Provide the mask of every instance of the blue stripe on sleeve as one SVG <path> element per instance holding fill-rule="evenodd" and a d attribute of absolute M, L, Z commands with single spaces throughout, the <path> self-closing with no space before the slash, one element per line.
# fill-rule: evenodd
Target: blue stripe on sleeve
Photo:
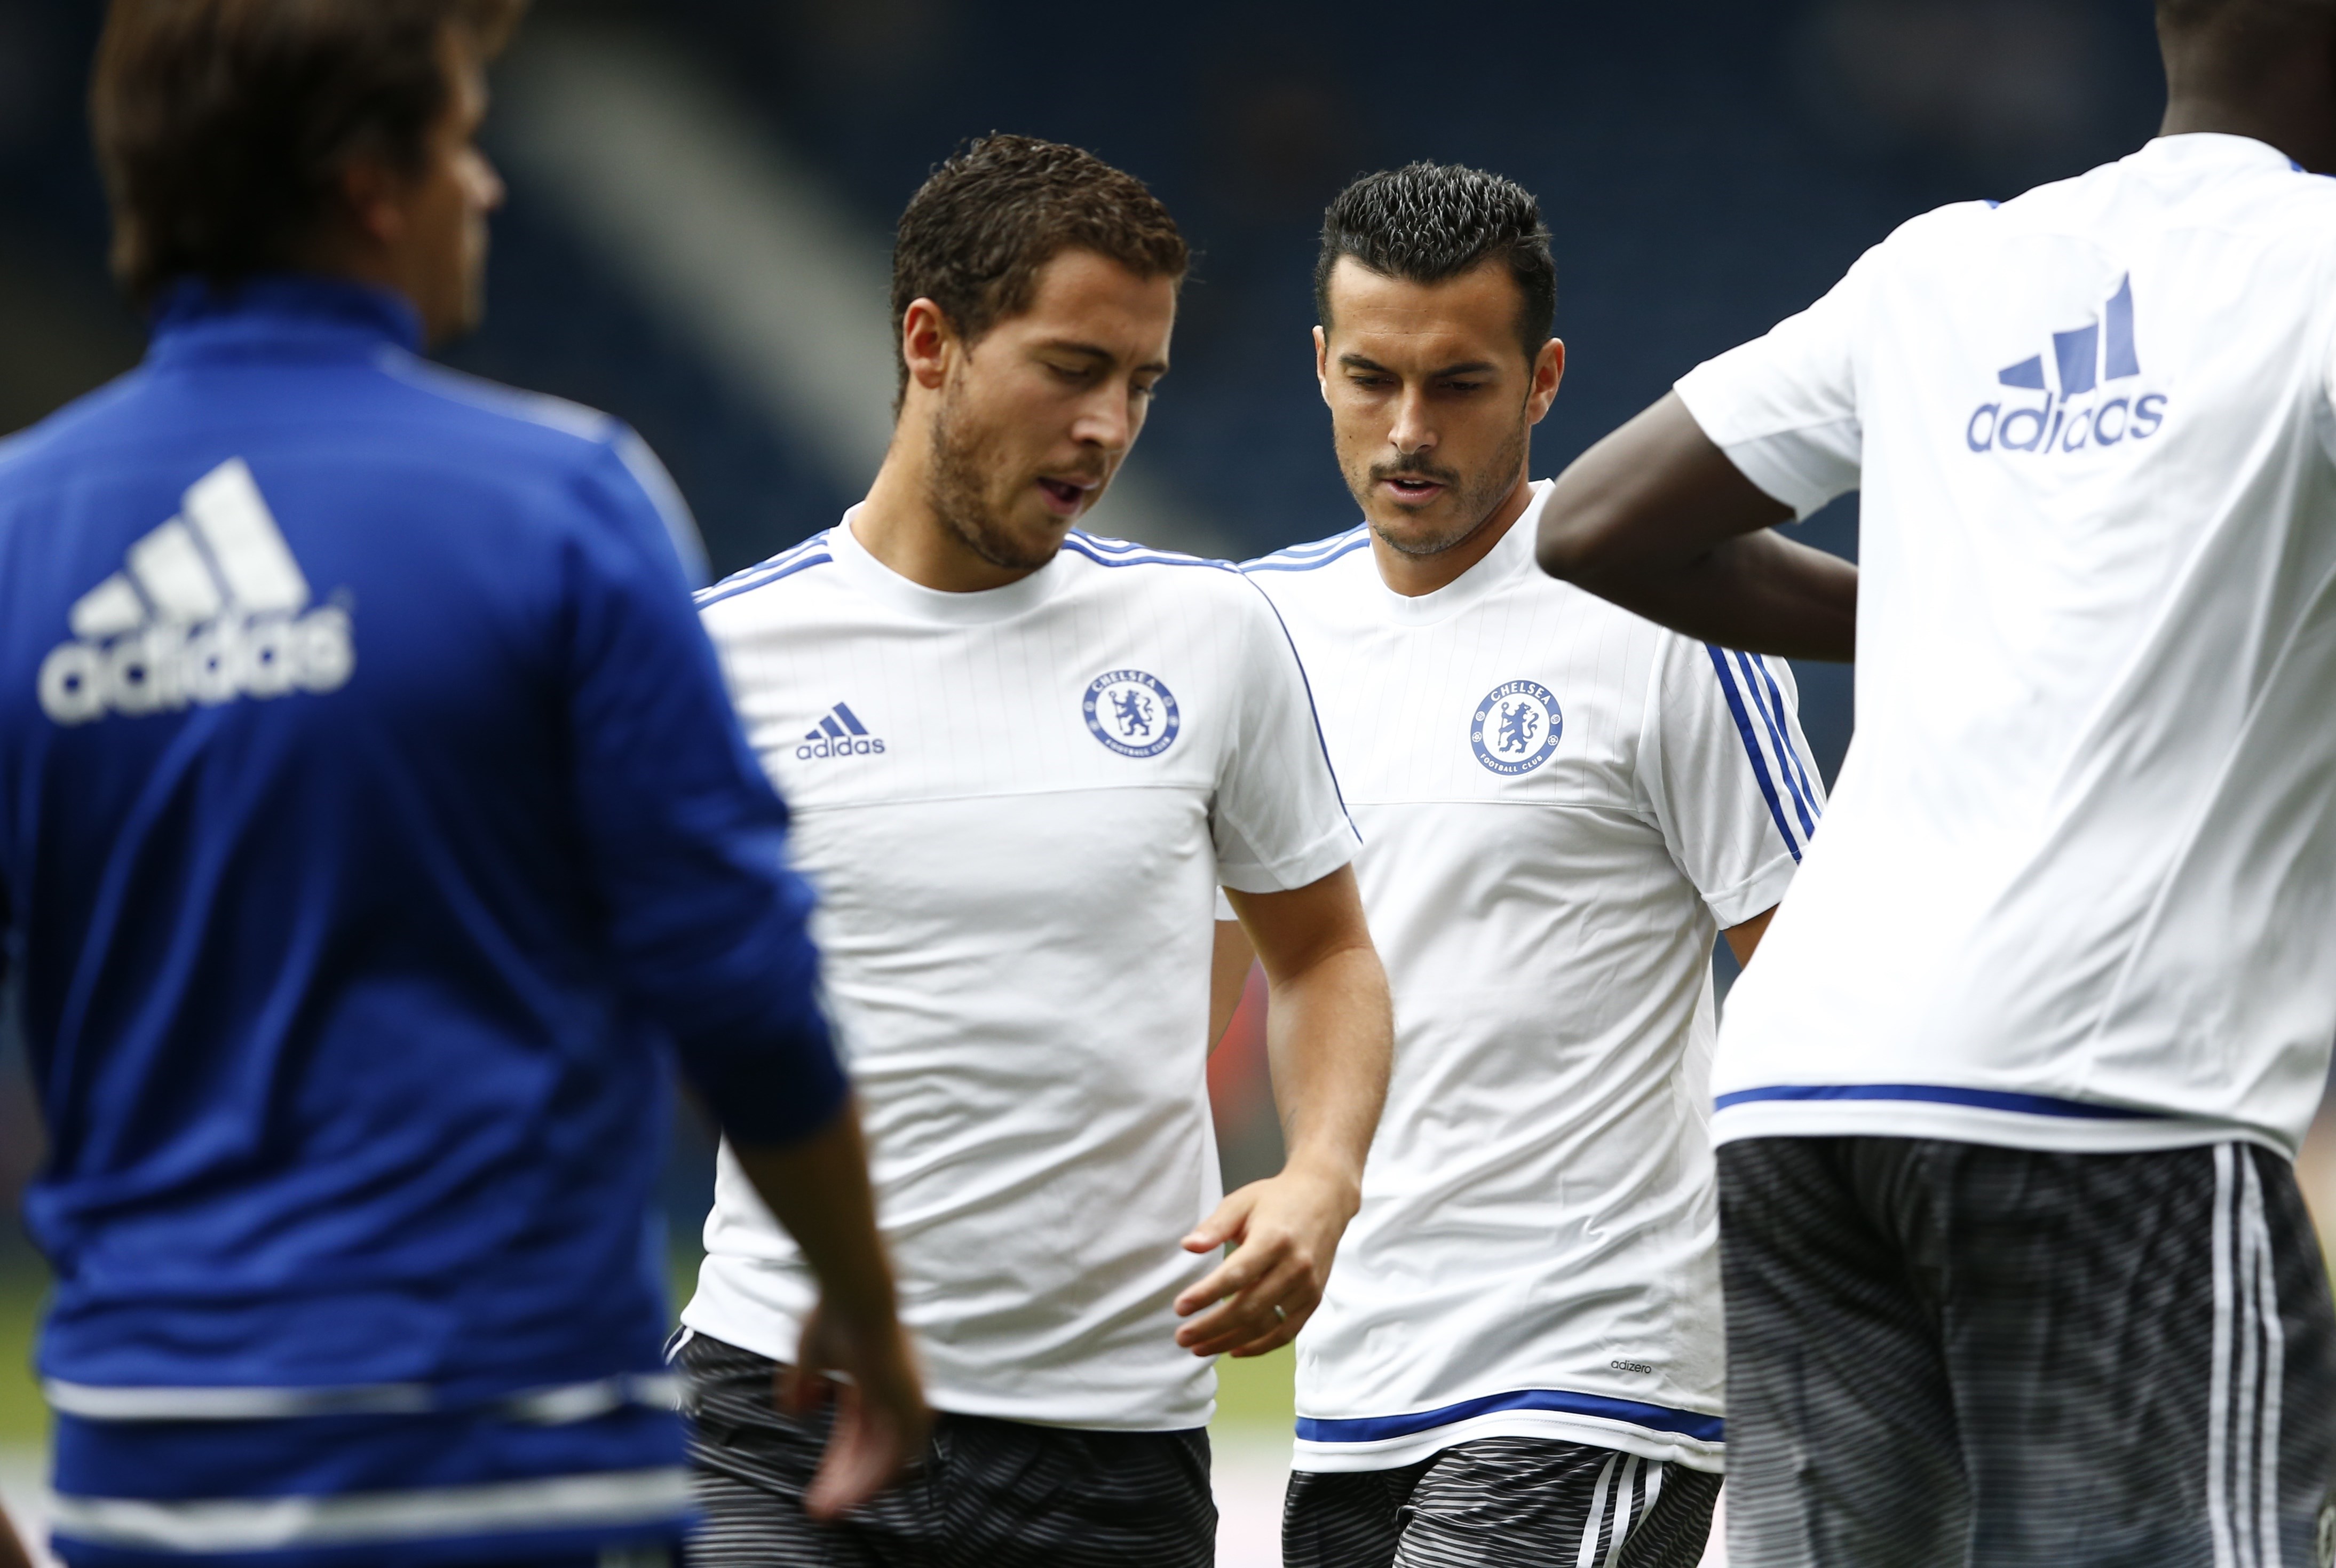
<path fill-rule="evenodd" d="M 1812 780 L 1813 766 L 1800 748 L 1780 742 L 1787 765 L 1799 779 L 1801 794 L 1816 820 L 1822 821 L 1823 808 L 1818 803 L 1818 792 Z M 1776 726 L 1782 736 L 1790 737 L 1786 705 L 1773 672 L 1761 656 L 1752 656 L 1753 666 L 1760 674 L 1768 692 Z"/>
<path fill-rule="evenodd" d="M 1745 687 L 1763 720 L 1778 760 L 1778 770 L 1794 804 L 1805 841 L 1815 831 L 1804 783 L 1796 776 L 1795 761 L 1782 727 L 1779 712 L 1772 712 L 1763 702 L 1759 676 L 1764 673 L 1748 654 L 1738 651 L 1734 656 L 1745 677 Z"/>
<path fill-rule="evenodd" d="M 1707 651 L 1718 676 L 1760 789 L 1777 829 L 1796 863 L 1803 853 L 1781 803 L 1733 672 L 1729 669 L 1724 651 L 1715 645 L 1706 644 Z"/>

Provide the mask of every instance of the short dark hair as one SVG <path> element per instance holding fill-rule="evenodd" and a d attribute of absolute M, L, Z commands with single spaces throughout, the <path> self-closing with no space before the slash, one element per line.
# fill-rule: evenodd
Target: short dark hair
<path fill-rule="evenodd" d="M 497 52 L 516 24 L 526 0 L 112 0 L 99 45 L 90 100 L 94 139 L 114 218 L 112 268 L 118 281 L 141 304 L 174 278 L 197 275 L 218 286 L 284 265 L 328 209 L 340 172 L 353 157 L 371 156 L 409 170 L 422 166 L 429 131 L 450 101 L 444 51 L 450 34 L 467 36 L 484 55 Z"/>
<path fill-rule="evenodd" d="M 1537 200 L 1511 180 L 1466 167 L 1416 161 L 1399 169 L 1363 176 L 1340 191 L 1326 209 L 1314 278 L 1317 310 L 1326 330 L 1332 322 L 1329 284 L 1339 258 L 1349 258 L 1381 276 L 1423 284 L 1441 283 L 1494 259 L 1505 265 L 1521 293 L 1515 332 L 1530 365 L 1553 329 L 1556 292 L 1554 266 Z"/>
<path fill-rule="evenodd" d="M 904 394 L 908 373 L 898 333 L 908 307 L 920 297 L 932 299 L 968 344 L 998 324 L 1031 307 L 1038 272 L 1062 251 L 1085 248 L 1110 258 L 1141 278 L 1183 278 L 1190 265 L 1190 250 L 1166 208 L 1141 180 L 1081 149 L 1021 135 L 995 133 L 968 142 L 936 169 L 912 197 L 899 222 L 893 256 L 891 306 L 900 392 Z"/>

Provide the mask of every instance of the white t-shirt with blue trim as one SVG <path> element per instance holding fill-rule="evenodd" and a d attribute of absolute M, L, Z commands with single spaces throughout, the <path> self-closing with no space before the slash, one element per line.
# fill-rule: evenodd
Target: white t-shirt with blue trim
<path fill-rule="evenodd" d="M 1292 648 L 1266 598 L 1232 568 L 1074 532 L 1054 561 L 1026 579 L 984 593 L 938 593 L 894 574 L 862 549 L 846 522 L 699 596 L 749 738 L 793 813 L 792 852 L 822 901 L 813 920 L 830 1008 L 861 1103 L 881 1221 L 935 1408 L 1075 1427 L 1149 1431 L 1201 1427 L 1213 1414 L 1213 1367 L 1174 1344 L 1173 1298 L 1216 1262 L 1179 1244 L 1222 1197 L 1205 1083 L 1212 898 L 1219 883 L 1262 893 L 1305 887 L 1347 864 L 1356 850 Z M 725 1151 L 689 1328 L 779 1360 L 792 1360 L 814 1289 L 808 1269 Z"/>
<path fill-rule="evenodd" d="M 1902 226 L 1810 309 L 1689 375 L 1678 391 L 1698 424 L 1755 483 L 1805 515 L 1840 492 L 1863 486 L 1856 732 L 1824 835 L 1729 1009 L 1715 1066 L 1718 1136 L 1894 1135 L 2068 1151 L 2134 1151 L 2246 1138 L 2292 1155 L 2322 1094 L 2336 1011 L 2336 186 L 2250 138 L 2189 133 L 2002 204 L 1946 207 Z"/>
<path fill-rule="evenodd" d="M 1245 566 L 1281 611 L 1311 678 L 1325 735 L 1364 844 L 1356 864 L 1368 914 L 1394 990 L 1397 1041 L 1388 1101 L 1323 1304 L 1299 1339 L 1297 1466 L 1316 1471 L 1395 1467 L 1479 1436 L 1537 1435 L 1718 1470 L 1721 1453 L 1722 1343 L 1706 1078 L 1713 1030 L 1710 955 L 1717 930 L 1766 911 L 1781 899 L 1823 808 L 1823 791 L 1797 726 L 1793 677 L 1782 663 L 1708 648 L 1542 574 L 1531 555 L 1547 487 L 1484 560 L 1439 592 L 1406 599 L 1384 587 L 1362 529 Z"/>

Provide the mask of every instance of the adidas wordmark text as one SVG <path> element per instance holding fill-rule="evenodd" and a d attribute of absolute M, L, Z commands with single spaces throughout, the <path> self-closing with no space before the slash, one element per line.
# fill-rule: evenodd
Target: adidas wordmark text
<path fill-rule="evenodd" d="M 80 725 L 114 714 L 136 716 L 236 700 L 334 691 L 346 683 L 355 667 L 353 628 L 347 606 L 337 602 L 309 609 L 311 591 L 245 461 L 233 457 L 185 491 L 180 513 L 129 546 L 126 565 L 73 603 L 68 621 L 74 637 L 49 652 L 38 671 L 38 695 L 43 712 L 59 725 Z"/>

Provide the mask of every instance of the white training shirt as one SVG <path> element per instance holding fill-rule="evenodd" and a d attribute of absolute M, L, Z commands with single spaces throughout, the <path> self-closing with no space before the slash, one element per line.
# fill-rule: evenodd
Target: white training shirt
<path fill-rule="evenodd" d="M 1396 1003 L 1397 1043 L 1388 1100 L 1323 1303 L 1299 1339 L 1297 1466 L 1320 1471 L 1396 1467 L 1473 1437 L 1511 1434 L 1584 1442 L 1699 1468 L 1720 1467 L 1722 1342 L 1707 1077 L 1713 1027 L 1710 955 L 1716 933 L 1776 904 L 1822 810 L 1822 787 L 1798 730 L 1792 677 L 1783 664 L 1708 648 L 1544 575 L 1531 552 L 1548 484 L 1484 560 L 1438 592 L 1405 598 L 1383 585 L 1363 528 L 1244 568 L 1280 608 L 1309 671 L 1332 757 L 1364 841 L 1357 875 Z"/>
<path fill-rule="evenodd" d="M 1912 220 L 1864 257 L 1824 300 L 1679 383 L 1687 408 L 1750 480 L 1801 514 L 1863 484 L 1856 733 L 1823 836 L 1729 1008 L 1715 1070 L 1718 1136 L 1891 1134 L 2058 1150 L 2139 1150 L 2248 1138 L 2292 1155 L 2321 1096 L 2336 1012 L 2336 182 L 2305 174 L 2267 144 L 2224 134 L 2185 134 L 2000 205 L 1953 205 Z"/>
<path fill-rule="evenodd" d="M 1052 563 L 1021 581 L 983 593 L 938 593 L 897 576 L 860 546 L 846 522 L 700 596 L 749 738 L 793 811 L 793 853 L 822 896 L 814 923 L 830 1000 L 867 1123 L 880 1214 L 936 1409 L 1080 1427 L 1159 1431 L 1202 1427 L 1213 1413 L 1213 1367 L 1174 1344 L 1173 1297 L 1218 1261 L 1179 1244 L 1221 1198 L 1205 1081 L 1213 888 L 1286 891 L 1345 866 L 1355 850 L 1295 655 L 1266 598 L 1231 568 L 1074 532 Z M 793 1360 L 813 1281 L 725 1150 L 698 1290 L 682 1316 L 689 1328 L 780 1360 Z"/>

